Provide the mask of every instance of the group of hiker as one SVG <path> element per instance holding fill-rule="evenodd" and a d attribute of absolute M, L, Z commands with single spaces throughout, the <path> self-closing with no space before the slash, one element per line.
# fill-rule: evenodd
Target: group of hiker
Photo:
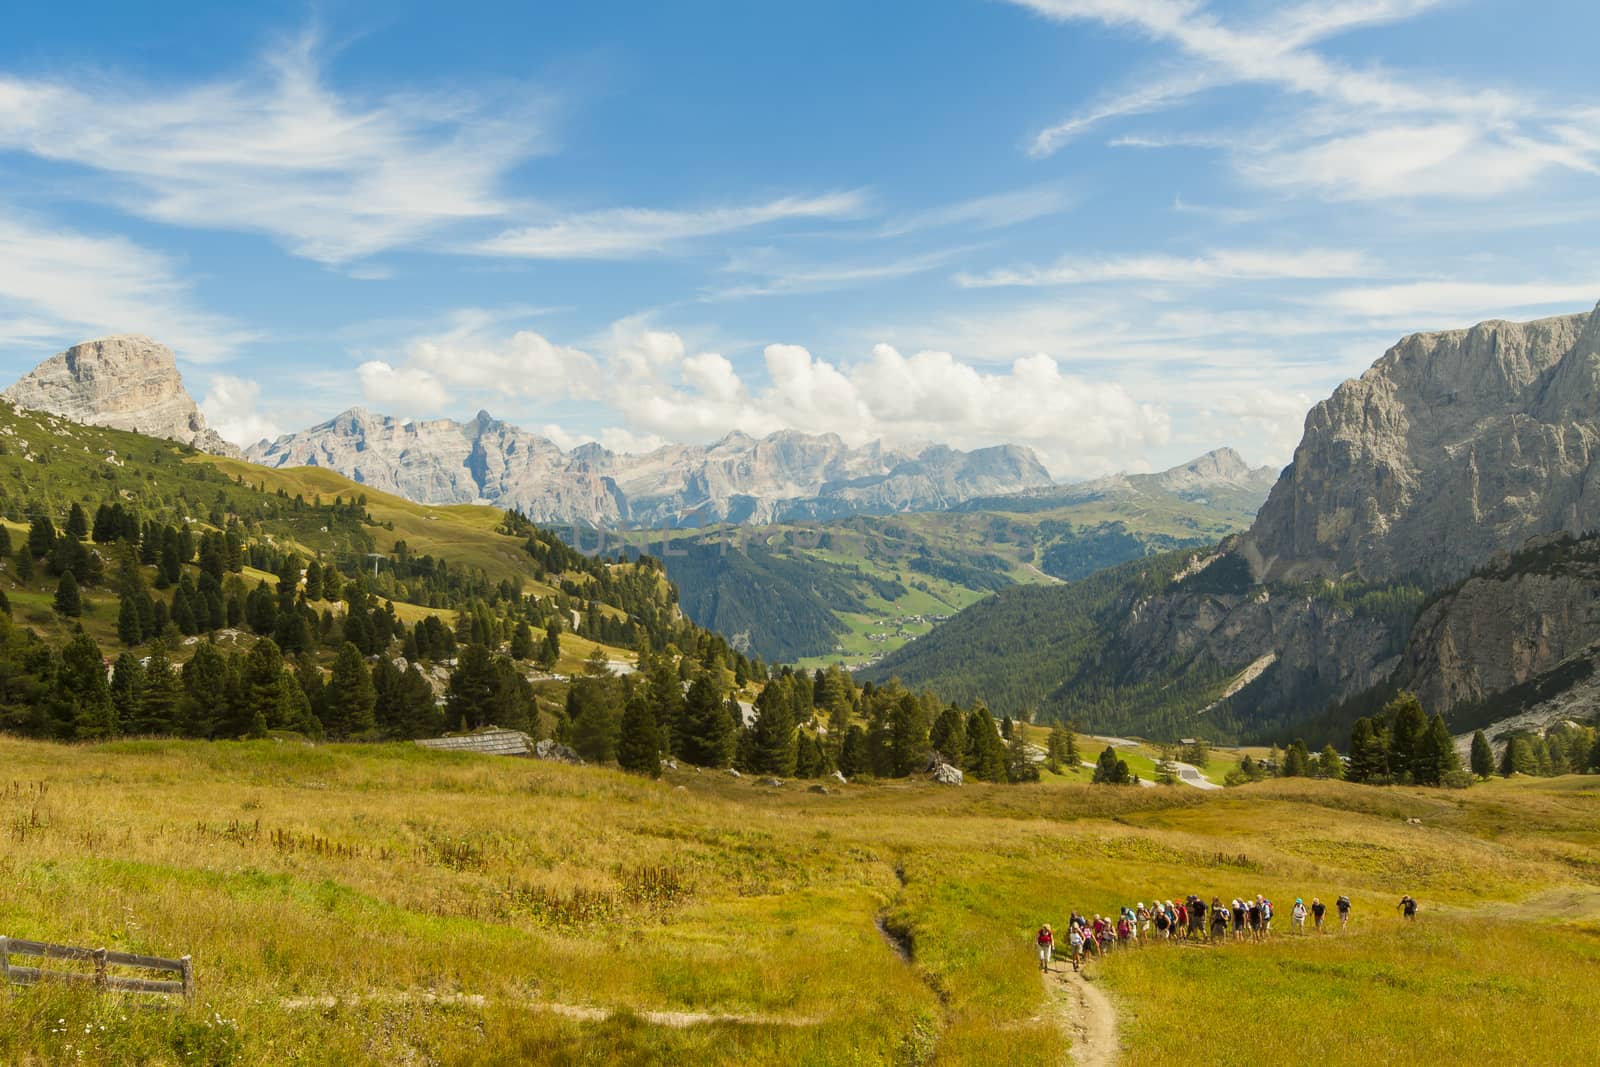
<path fill-rule="evenodd" d="M 1214 895 L 1208 904 L 1202 896 L 1192 894 L 1184 898 L 1122 907 L 1116 916 L 1072 914 L 1068 927 L 1068 947 L 1074 971 L 1088 958 L 1154 941 L 1195 941 L 1217 943 L 1228 941 L 1265 941 L 1271 934 L 1275 911 L 1273 903 L 1263 895 L 1247 896 L 1226 901 Z M 1317 896 L 1308 903 L 1298 897 L 1289 911 L 1292 933 L 1304 934 L 1308 918 L 1314 931 L 1324 932 L 1328 906 Z M 1041 968 L 1048 971 L 1056 948 L 1053 928 L 1047 923 L 1039 931 L 1036 940 Z M 1349 927 L 1352 905 L 1348 895 L 1339 895 L 1333 904 L 1342 930 Z M 1414 920 L 1418 903 L 1408 893 L 1396 907 L 1406 919 Z"/>

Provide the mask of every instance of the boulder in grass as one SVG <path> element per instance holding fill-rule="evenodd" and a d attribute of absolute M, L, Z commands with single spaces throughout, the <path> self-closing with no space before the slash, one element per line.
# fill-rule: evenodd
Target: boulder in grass
<path fill-rule="evenodd" d="M 962 770 L 949 764 L 940 762 L 935 765 L 931 773 L 932 780 L 940 784 L 960 786 L 964 783 L 964 774 Z"/>
<path fill-rule="evenodd" d="M 584 761 L 573 749 L 552 739 L 539 740 L 535 745 L 533 753 L 537 759 L 576 765 L 583 765 Z"/>
<path fill-rule="evenodd" d="M 775 777 L 769 777 L 762 780 L 762 785 L 774 788 L 782 787 L 785 784 L 783 780 Z"/>

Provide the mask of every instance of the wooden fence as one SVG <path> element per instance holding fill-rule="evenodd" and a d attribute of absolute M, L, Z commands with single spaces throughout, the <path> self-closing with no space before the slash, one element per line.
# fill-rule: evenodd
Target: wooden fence
<path fill-rule="evenodd" d="M 52 981 L 91 985 L 100 990 L 183 995 L 188 1000 L 194 996 L 194 978 L 191 958 L 170 959 L 96 949 L 81 948 L 0 936 L 0 979 L 7 983 L 30 984 Z M 12 956 L 33 957 L 43 961 L 64 960 L 93 963 L 93 971 L 68 971 L 15 965 L 11 960 Z M 179 980 L 162 980 L 109 974 L 108 969 L 114 966 L 175 973 Z"/>

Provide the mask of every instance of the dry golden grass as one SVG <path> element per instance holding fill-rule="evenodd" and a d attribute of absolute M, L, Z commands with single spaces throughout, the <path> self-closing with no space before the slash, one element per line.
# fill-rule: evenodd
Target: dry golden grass
<path fill-rule="evenodd" d="M 1203 1062 L 1459 1062 L 1465 1049 L 1517 1059 L 1533 1032 L 1566 1062 L 1594 1061 L 1600 1040 L 1582 1020 L 1583 979 L 1600 954 L 1593 861 L 1600 779 L 1497 783 L 1460 793 L 1372 789 L 1335 783 L 1276 783 L 1227 793 L 1076 786 L 938 788 L 918 781 L 849 786 L 826 795 L 686 769 L 655 783 L 607 771 L 380 746 L 153 742 L 68 747 L 0 738 L 0 933 L 196 959 L 202 997 L 192 1009 L 160 1009 L 55 986 L 0 998 L 0 1062 L 109 1062 L 1002 1063 L 1059 1059 L 1069 1042 L 1036 977 L 1029 936 L 1039 923 L 1166 894 L 1267 892 L 1284 913 L 1295 895 L 1354 896 L 1360 935 L 1206 949 L 1160 946 L 1108 960 L 1094 972 L 1118 1003 L 1129 1061 L 1142 1063 Z M 1422 920 L 1402 928 L 1391 908 L 1404 890 L 1425 901 Z M 878 915 L 913 946 L 904 963 L 874 927 Z M 1229 1023 L 1192 1017 L 1200 1005 L 1222 1005 Z M 1357 1032 L 1335 1048 L 1322 1034 Z"/>

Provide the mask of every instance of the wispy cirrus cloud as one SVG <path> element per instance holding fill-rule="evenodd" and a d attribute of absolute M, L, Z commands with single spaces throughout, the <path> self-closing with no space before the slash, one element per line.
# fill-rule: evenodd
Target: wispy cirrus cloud
<path fill-rule="evenodd" d="M 15 213 L 0 212 L 0 337 L 50 346 L 77 343 L 89 335 L 131 332 L 149 334 L 172 346 L 181 359 L 200 362 L 222 360 L 253 334 L 225 316 L 206 311 L 168 258 L 120 236 L 98 236 L 27 220 Z"/>
<path fill-rule="evenodd" d="M 1092 259 L 1069 257 L 1049 266 L 1008 268 L 981 274 L 959 273 L 954 280 L 963 288 L 1033 287 L 1104 283 L 1147 282 L 1207 284 L 1221 281 L 1344 278 L 1368 275 L 1377 269 L 1367 255 L 1357 251 L 1334 249 L 1311 249 L 1295 251 L 1256 249 L 1224 249 L 1192 257 L 1162 254 L 1137 255 Z"/>
<path fill-rule="evenodd" d="M 893 237 L 933 229 L 952 227 L 980 230 L 999 229 L 1065 212 L 1075 204 L 1075 197 L 1063 184 L 1048 183 L 1027 188 L 972 198 L 892 219 L 879 230 L 879 236 Z"/>
<path fill-rule="evenodd" d="M 1342 200 L 1436 198 L 1483 199 L 1525 187 L 1543 175 L 1560 172 L 1596 173 L 1600 163 L 1600 127 L 1588 107 L 1555 105 L 1497 88 L 1466 88 L 1450 80 L 1344 63 L 1312 47 L 1349 31 L 1413 19 L 1444 6 L 1444 0 L 1359 0 L 1302 4 L 1248 20 L 1226 20 L 1198 0 L 1010 0 L 1053 20 L 1093 22 L 1130 32 L 1175 51 L 1169 66 L 1097 101 L 1034 135 L 1027 149 L 1036 157 L 1048 156 L 1090 130 L 1110 122 L 1177 108 L 1200 94 L 1223 87 L 1254 86 L 1278 90 L 1293 111 L 1289 120 L 1269 120 L 1251 131 L 1213 139 L 1194 129 L 1175 139 L 1125 134 L 1112 143 L 1136 147 L 1205 143 L 1227 152 L 1240 175 L 1262 185 Z"/>
<path fill-rule="evenodd" d="M 273 49 L 257 71 L 238 78 L 179 88 L 129 82 L 109 75 L 42 80 L 0 76 L 0 147 L 88 170 L 90 179 L 73 178 L 72 187 L 138 215 L 176 225 L 265 233 L 299 256 L 334 265 L 417 242 L 456 222 L 504 216 L 512 207 L 498 187 L 506 171 L 543 148 L 538 96 L 494 99 L 463 93 L 394 94 L 363 101 L 340 94 L 323 82 L 314 35 L 304 34 Z"/>
<path fill-rule="evenodd" d="M 847 191 L 809 197 L 792 196 L 754 203 L 689 210 L 621 208 L 566 215 L 541 224 L 508 229 L 494 237 L 469 245 L 466 250 L 485 255 L 533 259 L 621 259 L 666 254 L 702 238 L 726 235 L 797 220 L 833 220 L 859 216 L 867 204 L 862 193 Z"/>

